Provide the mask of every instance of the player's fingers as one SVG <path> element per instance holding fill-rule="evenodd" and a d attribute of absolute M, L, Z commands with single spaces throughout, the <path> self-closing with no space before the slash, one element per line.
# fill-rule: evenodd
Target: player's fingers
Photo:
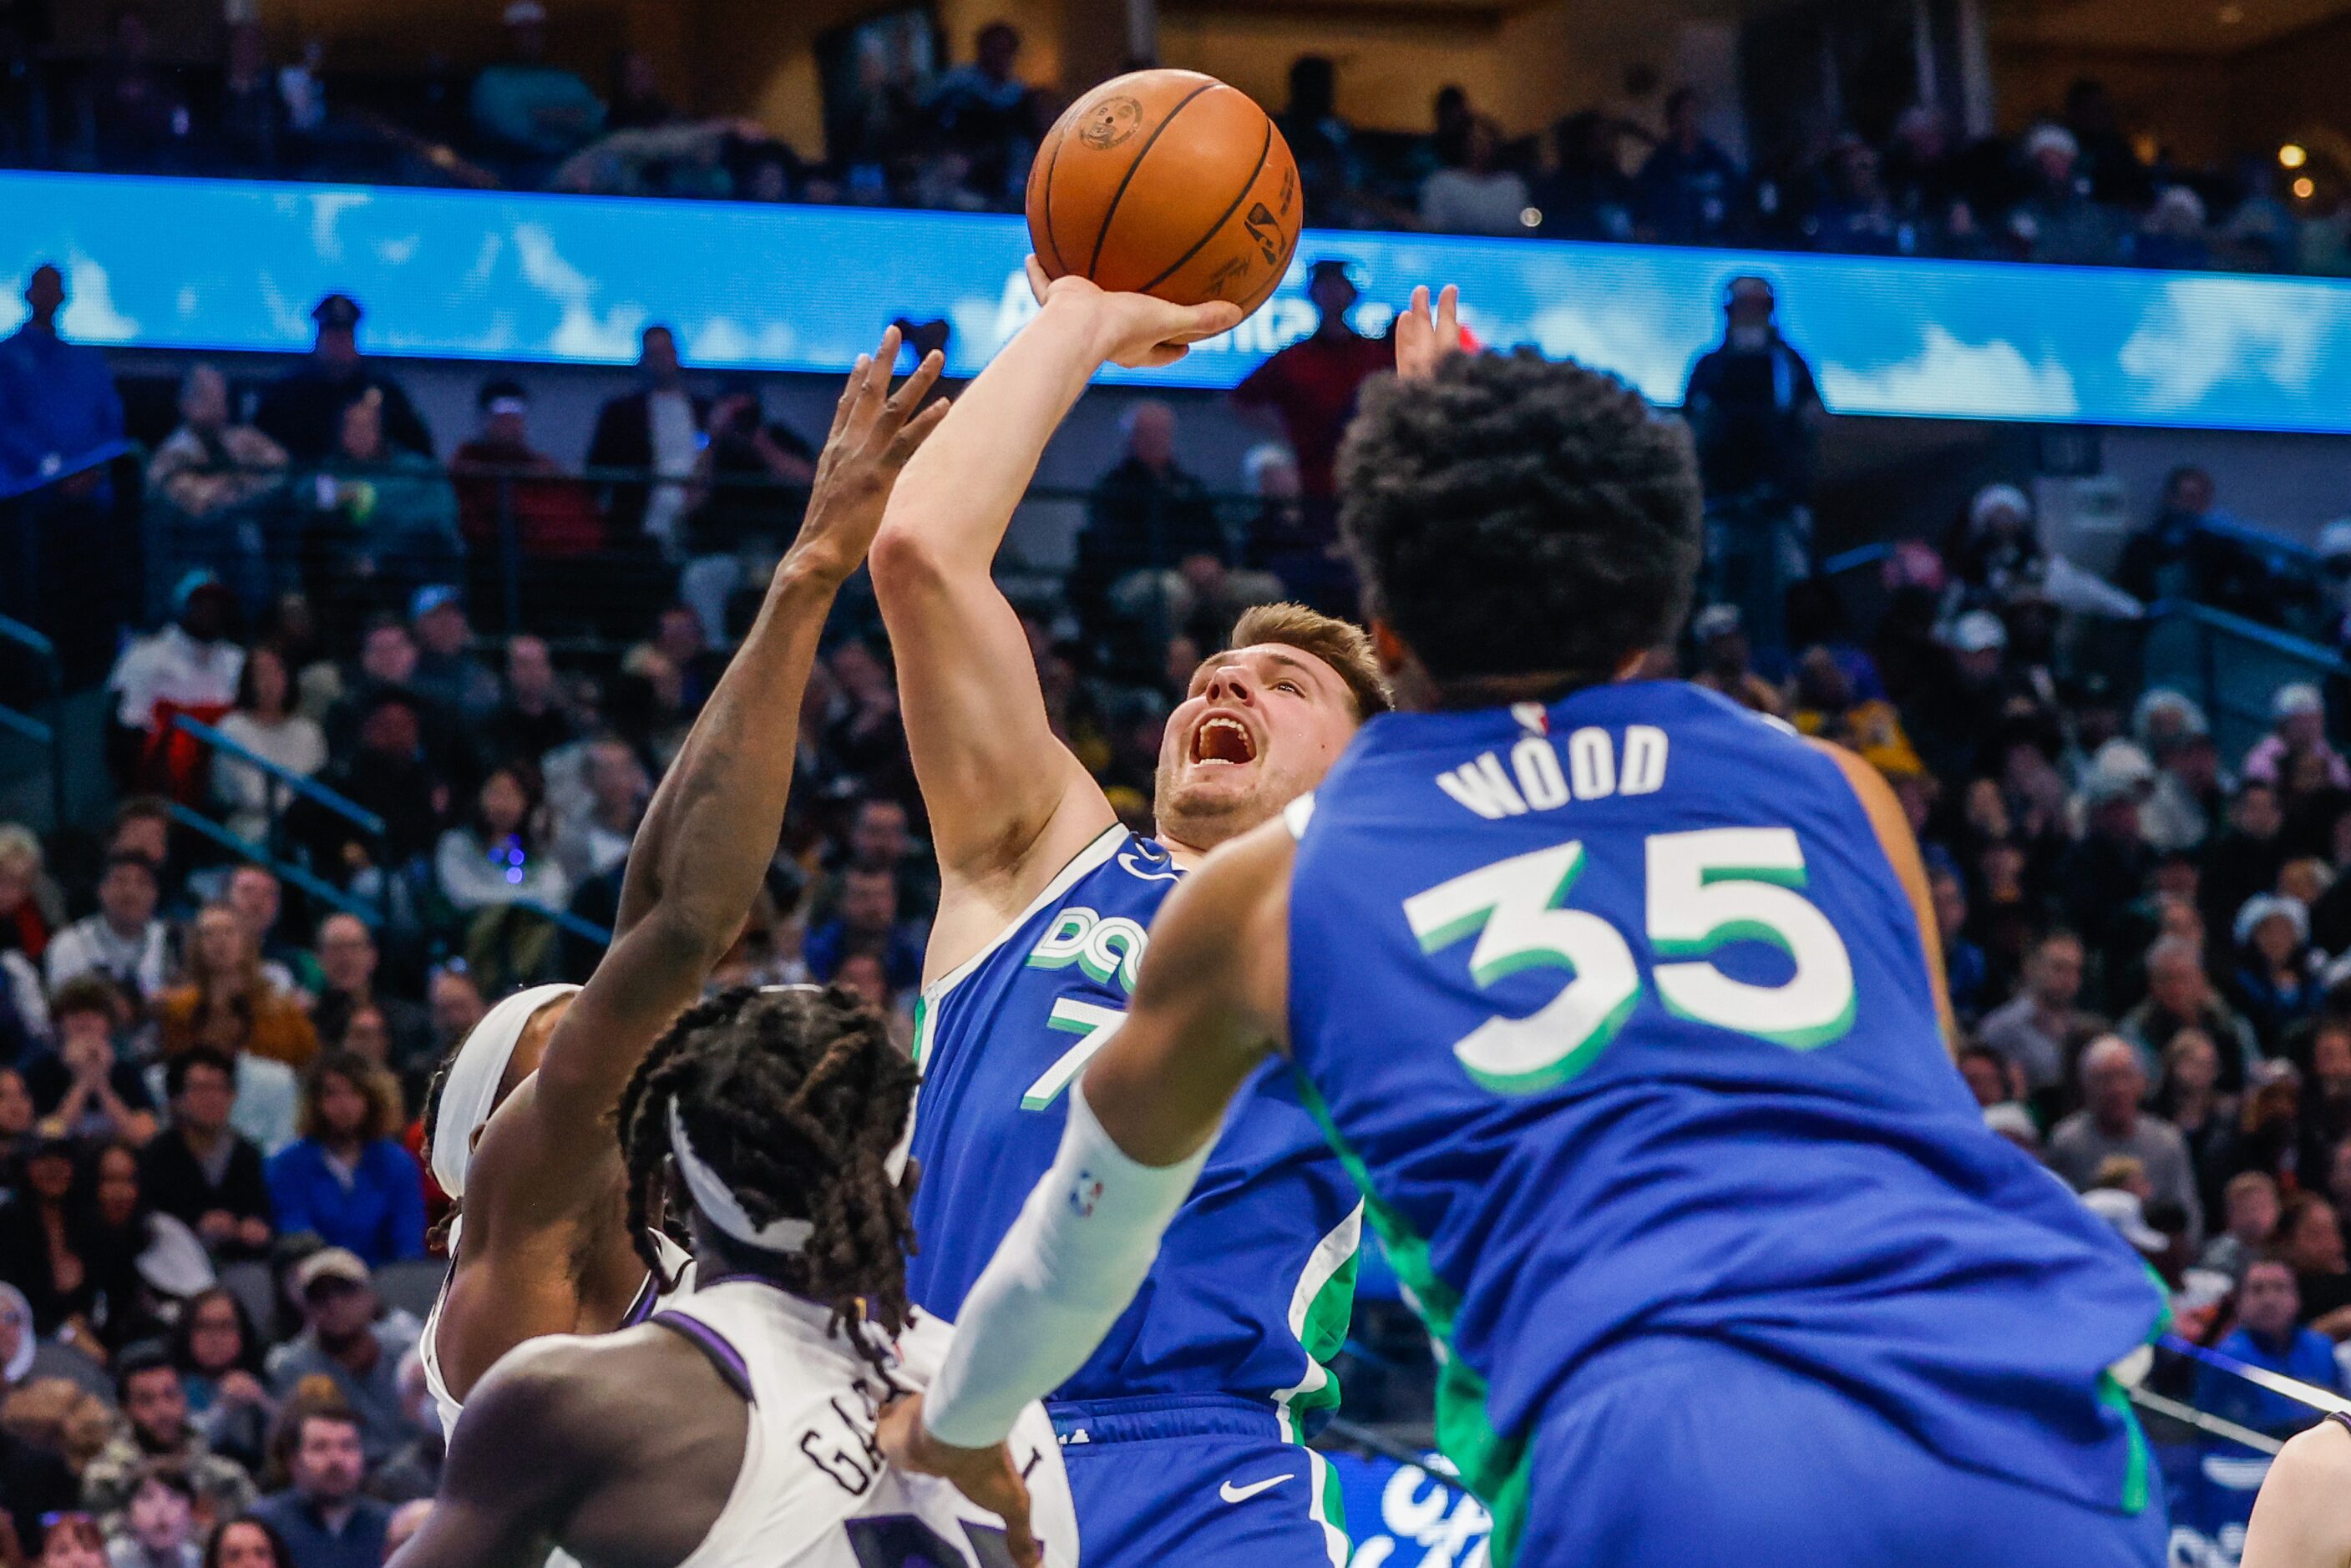
<path fill-rule="evenodd" d="M 1238 325 L 1243 318 L 1243 313 L 1238 305 L 1220 299 L 1192 307 L 1185 313 L 1187 319 L 1179 330 L 1169 335 L 1165 341 L 1172 344 L 1183 344 L 1197 341 L 1227 332 Z"/>
<path fill-rule="evenodd" d="M 1416 327 L 1429 320 L 1429 291 L 1426 286 L 1416 286 L 1412 293 L 1405 319 Z"/>
<path fill-rule="evenodd" d="M 1016 1563 L 1023 1568 L 1037 1568 L 1042 1562 L 1042 1549 L 1034 1535 L 1030 1519 L 1030 1498 L 1025 1483 L 1011 1467 L 1008 1457 L 1005 1472 L 1005 1494 L 997 1509 L 1005 1524 L 1007 1547 Z"/>
<path fill-rule="evenodd" d="M 898 327 L 893 324 L 885 330 L 874 355 L 868 363 L 852 413 L 852 427 L 867 427 L 879 415 L 893 373 L 902 339 Z"/>
<path fill-rule="evenodd" d="M 1458 306 L 1458 287 L 1448 284 L 1442 290 L 1438 299 L 1436 322 L 1438 343 L 1442 348 L 1451 348 L 1459 347 Z"/>
<path fill-rule="evenodd" d="M 950 400 L 941 399 L 922 410 L 896 433 L 885 456 L 885 464 L 893 470 L 903 466 L 943 421 L 951 404 Z"/>
<path fill-rule="evenodd" d="M 935 349 L 925 356 L 913 372 L 902 381 L 884 404 L 884 418 L 893 426 L 902 425 L 912 411 L 919 408 L 925 399 L 939 379 L 944 369 L 944 353 Z"/>
<path fill-rule="evenodd" d="M 870 356 L 860 354 L 844 381 L 842 390 L 837 403 L 827 441 L 839 437 L 846 427 L 870 363 Z"/>
<path fill-rule="evenodd" d="M 1025 268 L 1029 284 L 1037 301 L 1041 305 L 1045 298 L 1047 288 L 1050 281 L 1039 259 L 1032 254 L 1026 258 Z"/>

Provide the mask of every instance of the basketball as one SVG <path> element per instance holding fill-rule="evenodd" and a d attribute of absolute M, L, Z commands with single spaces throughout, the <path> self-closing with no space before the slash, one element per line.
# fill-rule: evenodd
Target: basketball
<path fill-rule="evenodd" d="M 1228 299 L 1252 313 L 1270 296 L 1289 266 L 1302 223 L 1303 204 L 1291 151 L 1266 111 L 1247 94 L 1200 72 L 1159 68 L 1132 73 L 1102 84 L 1074 101 L 1048 132 L 1034 160 L 1027 187 L 1026 210 L 1034 252 L 1050 276 L 1082 275 L 1109 290 L 1140 292 L 1185 306 Z"/>

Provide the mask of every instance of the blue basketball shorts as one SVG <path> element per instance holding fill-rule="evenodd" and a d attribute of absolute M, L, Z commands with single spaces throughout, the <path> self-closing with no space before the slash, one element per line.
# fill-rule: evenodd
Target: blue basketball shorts
<path fill-rule="evenodd" d="M 1270 1407 L 1233 1397 L 1207 1395 L 1050 1403 L 1076 1511 L 1084 1568 L 1345 1568 L 1350 1555 L 1336 1475 L 1318 1453 L 1283 1439 Z"/>
<path fill-rule="evenodd" d="M 1631 1344 L 1580 1373 L 1538 1424 L 1529 1452 L 1529 1508 L 1512 1568 L 1657 1568 L 1668 1564 L 1738 1563 L 1740 1568 L 1822 1568 L 1834 1564 L 1934 1563 L 1937 1568 L 2164 1568 L 2169 1530 L 2158 1477 L 2149 1475 L 2155 1492 L 2137 1513 L 2101 1511 L 2007 1479 L 1950 1465 L 1867 1407 L 1823 1383 L 1750 1354 L 1703 1339 L 1659 1339 Z"/>

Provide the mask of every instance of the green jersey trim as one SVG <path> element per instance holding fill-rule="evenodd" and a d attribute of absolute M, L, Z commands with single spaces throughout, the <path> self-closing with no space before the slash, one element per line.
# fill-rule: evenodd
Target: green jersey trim
<path fill-rule="evenodd" d="M 1489 1386 L 1482 1376 L 1461 1362 L 1451 1342 L 1453 1322 L 1459 1306 L 1459 1293 L 1437 1274 L 1429 1260 L 1427 1242 L 1375 1192 L 1368 1168 L 1338 1130 L 1326 1103 L 1301 1070 L 1295 1073 L 1302 1101 L 1364 1199 L 1364 1214 L 1385 1247 L 1405 1297 L 1432 1334 L 1440 1365 L 1436 1397 L 1436 1446 L 1456 1468 L 1463 1485 L 1485 1505 L 1494 1520 L 1489 1552 L 1493 1568 L 1509 1568 L 1525 1526 L 1530 1487 L 1529 1451 L 1523 1438 L 1508 1438 L 1494 1429 L 1487 1409 Z"/>

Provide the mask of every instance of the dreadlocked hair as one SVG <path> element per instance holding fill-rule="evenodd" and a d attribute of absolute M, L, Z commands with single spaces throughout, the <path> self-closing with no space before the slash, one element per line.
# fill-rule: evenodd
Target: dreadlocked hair
<path fill-rule="evenodd" d="M 807 1220 L 814 1229 L 805 1246 L 792 1255 L 759 1253 L 788 1289 L 832 1307 L 831 1326 L 880 1367 L 884 1355 L 856 1324 L 869 1319 L 894 1338 L 909 1321 L 904 1262 L 915 1245 L 910 1210 L 916 1173 L 893 1182 L 884 1164 L 904 1128 L 918 1075 L 876 1011 L 840 986 L 767 991 L 746 987 L 726 991 L 683 1012 L 642 1062 L 619 1103 L 618 1126 L 627 1178 L 628 1224 L 637 1252 L 664 1289 L 672 1285 L 653 1241 L 657 1184 L 671 1147 L 667 1115 L 673 1103 L 697 1156 L 718 1174 L 753 1222 L 761 1226 L 787 1218 Z"/>

